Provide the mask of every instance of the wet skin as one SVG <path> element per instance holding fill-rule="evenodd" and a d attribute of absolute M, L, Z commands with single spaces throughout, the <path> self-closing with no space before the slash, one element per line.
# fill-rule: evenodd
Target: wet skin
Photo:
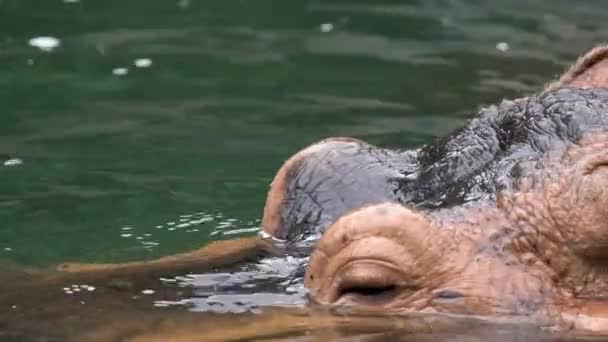
<path fill-rule="evenodd" d="M 167 301 L 184 297 L 183 289 L 163 287 L 158 280 L 160 276 L 199 272 L 256 259 L 261 255 L 306 254 L 311 257 L 294 277 L 301 277 L 313 301 L 324 307 L 349 306 L 374 314 L 439 313 L 500 317 L 521 316 L 567 330 L 571 329 L 608 333 L 608 268 L 608 128 L 608 48 L 599 47 L 582 57 L 569 71 L 539 94 L 482 109 L 465 127 L 450 136 L 416 150 L 398 151 L 375 147 L 357 139 L 334 138 L 321 141 L 295 154 L 278 170 L 267 198 L 260 237 L 213 244 L 199 250 L 151 261 L 107 265 L 65 264 L 52 271 L 8 271 L 0 274 L 0 307 L 19 307 L 0 314 L 0 322 L 19 332 L 49 326 L 72 326 L 77 318 L 82 330 L 102 334 L 109 329 L 119 331 L 112 338 L 128 335 L 139 329 L 150 335 L 150 326 L 161 320 L 150 299 L 140 296 L 142 289 L 155 289 Z M 84 304 L 59 298 L 56 290 L 70 284 L 91 284 L 101 289 Z M 175 314 L 183 320 L 184 312 Z"/>

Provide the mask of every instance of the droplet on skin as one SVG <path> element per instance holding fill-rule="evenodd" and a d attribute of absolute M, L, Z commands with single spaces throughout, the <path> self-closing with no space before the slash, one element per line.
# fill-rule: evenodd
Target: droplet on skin
<path fill-rule="evenodd" d="M 33 47 L 39 48 L 41 50 L 46 52 L 50 52 L 56 48 L 60 45 L 60 40 L 54 37 L 48 36 L 39 36 L 41 37 L 37 37 L 31 38 L 28 42 L 28 44 Z"/>
<path fill-rule="evenodd" d="M 149 289 L 145 289 L 144 291 L 143 289 L 141 293 L 145 295 L 152 295 L 156 292 L 153 290 Z"/>
<path fill-rule="evenodd" d="M 509 44 L 506 42 L 500 42 L 496 44 L 496 49 L 502 52 L 505 52 L 509 50 L 510 48 Z"/>
<path fill-rule="evenodd" d="M 17 158 L 12 158 L 5 161 L 4 161 L 3 165 L 6 166 L 15 166 L 23 164 L 23 162 L 21 159 Z"/>
<path fill-rule="evenodd" d="M 320 25 L 320 28 L 321 32 L 325 33 L 329 33 L 329 32 L 333 31 L 334 27 L 335 26 L 331 23 L 324 23 Z"/>
<path fill-rule="evenodd" d="M 137 59 L 134 61 L 134 65 L 138 68 L 146 68 L 151 66 L 152 64 L 152 60 L 148 58 L 139 58 L 141 59 Z"/>
<path fill-rule="evenodd" d="M 112 70 L 112 73 L 117 76 L 123 76 L 128 74 L 128 70 L 129 69 L 120 67 L 121 68 L 116 68 Z"/>

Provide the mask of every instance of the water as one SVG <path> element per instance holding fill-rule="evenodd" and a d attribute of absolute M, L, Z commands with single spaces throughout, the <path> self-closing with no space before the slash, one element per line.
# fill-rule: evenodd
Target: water
<path fill-rule="evenodd" d="M 601 0 L 590 0 L 576 6 L 568 0 L 491 0 L 327 1 L 233 0 L 215 1 L 105 0 L 0 0 L 0 97 L 2 105 L 0 124 L 0 260 L 39 268 L 65 261 L 108 262 L 149 259 L 202 246 L 211 241 L 256 234 L 265 196 L 274 172 L 290 154 L 319 139 L 330 136 L 353 136 L 384 146 L 411 147 L 426 143 L 463 124 L 479 106 L 539 90 L 584 51 L 606 39 L 608 9 Z"/>

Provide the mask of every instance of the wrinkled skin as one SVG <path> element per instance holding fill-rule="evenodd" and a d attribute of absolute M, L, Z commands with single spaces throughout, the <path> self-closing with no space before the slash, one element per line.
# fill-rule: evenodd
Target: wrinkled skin
<path fill-rule="evenodd" d="M 265 208 L 263 226 L 268 235 L 291 242 L 321 236 L 311 257 L 305 279 L 314 301 L 322 304 L 358 306 L 385 313 L 400 313 L 414 311 L 485 315 L 523 315 L 553 320 L 561 327 L 608 332 L 608 140 L 608 48 L 599 47 L 584 56 L 559 80 L 539 94 L 485 108 L 460 131 L 433 144 L 412 151 L 395 151 L 379 148 L 354 139 L 339 138 L 324 140 L 297 153 L 282 166 L 272 184 Z"/>

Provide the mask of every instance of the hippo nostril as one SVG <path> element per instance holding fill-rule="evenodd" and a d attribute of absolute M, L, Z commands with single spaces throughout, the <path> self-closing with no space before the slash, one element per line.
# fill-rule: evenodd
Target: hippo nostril
<path fill-rule="evenodd" d="M 350 263 L 339 272 L 335 279 L 335 289 L 333 302 L 357 304 L 378 305 L 386 304 L 398 296 L 407 286 L 398 270 L 384 262 L 376 261 L 362 261 L 361 260 Z"/>
<path fill-rule="evenodd" d="M 442 290 L 437 293 L 437 298 L 444 299 L 454 299 L 463 297 L 463 296 L 460 292 L 452 290 L 446 289 L 444 290 Z"/>

